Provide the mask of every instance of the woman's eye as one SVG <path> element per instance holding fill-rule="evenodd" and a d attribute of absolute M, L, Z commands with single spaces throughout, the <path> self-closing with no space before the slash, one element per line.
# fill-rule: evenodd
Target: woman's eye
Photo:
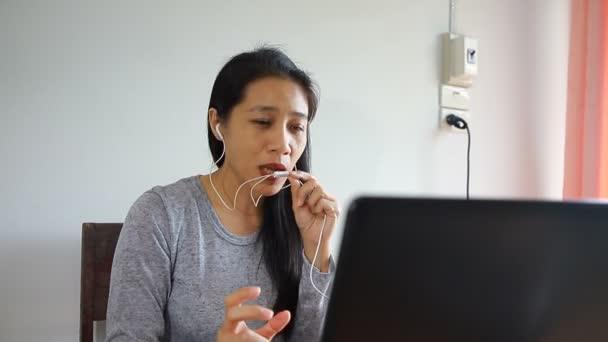
<path fill-rule="evenodd" d="M 304 132 L 305 131 L 305 127 L 302 125 L 295 125 L 297 126 L 293 126 L 293 129 L 300 132 Z"/>
<path fill-rule="evenodd" d="M 254 120 L 253 122 L 256 124 L 263 126 L 268 126 L 272 123 L 268 120 Z"/>

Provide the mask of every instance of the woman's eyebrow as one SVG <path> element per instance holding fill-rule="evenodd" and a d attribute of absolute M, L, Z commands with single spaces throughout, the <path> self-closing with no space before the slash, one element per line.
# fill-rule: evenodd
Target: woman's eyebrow
<path fill-rule="evenodd" d="M 264 105 L 258 105 L 253 107 L 248 111 L 251 112 L 259 112 L 263 113 L 274 112 L 278 112 L 279 110 L 278 108 L 274 106 Z M 294 111 L 289 114 L 291 114 L 305 119 L 309 116 L 306 114 L 298 111 Z"/>
<path fill-rule="evenodd" d="M 248 110 L 251 112 L 274 112 L 278 111 L 278 108 L 273 106 L 265 105 L 257 105 Z"/>

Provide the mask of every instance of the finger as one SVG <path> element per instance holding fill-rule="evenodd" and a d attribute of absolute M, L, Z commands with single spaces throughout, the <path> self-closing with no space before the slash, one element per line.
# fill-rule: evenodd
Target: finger
<path fill-rule="evenodd" d="M 315 177 L 309 173 L 302 171 L 291 171 L 289 177 L 293 177 L 302 181 L 302 182 L 306 182 L 315 179 Z"/>
<path fill-rule="evenodd" d="M 336 220 L 340 215 L 341 211 L 341 209 L 338 203 L 336 202 L 334 202 L 334 212 Z"/>
<path fill-rule="evenodd" d="M 269 340 L 271 339 L 283 330 L 287 325 L 291 319 L 290 311 L 282 311 L 276 315 L 265 325 L 257 330 L 256 333 L 262 336 Z"/>
<path fill-rule="evenodd" d="M 236 291 L 225 297 L 225 305 L 226 309 L 237 306 L 245 302 L 257 298 L 260 294 L 262 290 L 258 287 L 245 287 Z"/>
<path fill-rule="evenodd" d="M 244 331 L 240 337 L 239 341 L 248 342 L 268 342 L 268 339 L 251 330 L 248 329 Z"/>
<path fill-rule="evenodd" d="M 320 201 L 324 196 L 323 190 L 319 187 L 315 187 L 312 191 L 308 196 L 306 200 L 306 203 L 309 207 L 314 213 L 314 209 Z"/>
<path fill-rule="evenodd" d="M 299 183 L 300 186 L 304 186 L 310 183 L 314 180 L 316 185 L 316 178 L 310 174 L 306 172 L 300 171 L 291 171 L 288 177 L 293 186 L 294 183 Z M 312 185 L 307 185 L 309 186 L 296 192 L 297 193 L 292 192 L 292 194 L 297 195 L 293 198 L 292 198 L 294 206 L 298 207 L 302 206 L 305 200 L 306 194 L 311 191 L 315 187 Z M 307 191 L 303 194 L 299 191 Z M 307 188 L 312 187 L 313 188 Z"/>
<path fill-rule="evenodd" d="M 271 310 L 261 306 L 257 305 L 244 305 L 230 308 L 226 313 L 226 320 L 233 323 L 237 323 L 241 321 L 255 320 L 262 321 L 267 321 L 271 319 L 274 314 Z"/>
<path fill-rule="evenodd" d="M 297 196 L 297 200 L 296 205 L 299 207 L 303 205 L 307 200 L 310 195 L 315 191 L 315 189 L 320 187 L 320 186 L 316 180 L 311 180 L 309 181 L 304 183 L 299 190 Z M 323 193 L 322 189 L 318 189 Z"/>
<path fill-rule="evenodd" d="M 290 183 L 291 187 L 290 189 L 292 196 L 292 204 L 295 206 L 297 202 L 297 197 L 299 192 L 302 185 L 300 181 L 296 178 L 290 177 L 288 179 Z"/>
<path fill-rule="evenodd" d="M 330 194 L 324 191 L 322 199 L 327 200 L 327 204 L 329 205 L 329 208 L 324 206 L 325 212 L 328 216 L 332 216 L 336 218 L 340 215 L 340 210 L 339 206 L 335 197 Z"/>
<path fill-rule="evenodd" d="M 321 199 L 315 206 L 312 210 L 313 213 L 318 215 L 319 214 L 324 214 L 328 216 L 329 217 L 337 217 L 337 210 L 336 205 L 332 202 L 326 199 Z"/>
<path fill-rule="evenodd" d="M 327 199 L 328 200 L 333 202 L 337 202 L 336 198 L 332 195 L 326 192 L 324 192 L 324 194 L 323 198 Z"/>

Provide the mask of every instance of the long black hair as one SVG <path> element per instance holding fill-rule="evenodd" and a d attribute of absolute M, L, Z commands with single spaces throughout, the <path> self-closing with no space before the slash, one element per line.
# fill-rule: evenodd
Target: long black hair
<path fill-rule="evenodd" d="M 293 317 L 283 333 L 289 336 L 293 328 L 298 301 L 299 287 L 303 261 L 302 251 L 303 245 L 293 212 L 290 188 L 264 199 L 262 224 L 258 239 L 263 245 L 263 261 L 278 293 L 273 309 L 276 313 L 287 309 Z M 263 47 L 234 56 L 220 71 L 214 83 L 208 109 L 215 108 L 221 121 L 227 121 L 233 108 L 243 100 L 246 87 L 251 83 L 264 77 L 277 77 L 287 79 L 299 85 L 306 94 L 308 105 L 308 122 L 314 119 L 318 105 L 318 92 L 315 84 L 307 73 L 297 67 L 293 61 L 279 49 L 268 47 Z M 310 129 L 307 129 L 307 143 L 302 155 L 296 164 L 298 170 L 310 172 L 311 166 L 311 152 Z M 208 143 L 214 160 L 218 160 L 223 150 L 223 143 L 216 138 L 208 122 Z M 217 164 L 219 168 L 224 162 L 223 158 Z"/>

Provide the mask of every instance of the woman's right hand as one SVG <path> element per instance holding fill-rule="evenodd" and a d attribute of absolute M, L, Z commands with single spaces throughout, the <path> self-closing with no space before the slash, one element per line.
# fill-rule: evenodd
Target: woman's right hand
<path fill-rule="evenodd" d="M 268 342 L 286 327 L 290 320 L 291 316 L 289 311 L 283 311 L 275 315 L 271 310 L 257 305 L 242 305 L 242 303 L 255 299 L 260 295 L 261 289 L 258 287 L 246 287 L 240 289 L 225 297 L 225 320 L 217 335 L 217 342 Z M 245 322 L 250 320 L 267 321 L 267 324 L 255 331 L 250 329 Z"/>

